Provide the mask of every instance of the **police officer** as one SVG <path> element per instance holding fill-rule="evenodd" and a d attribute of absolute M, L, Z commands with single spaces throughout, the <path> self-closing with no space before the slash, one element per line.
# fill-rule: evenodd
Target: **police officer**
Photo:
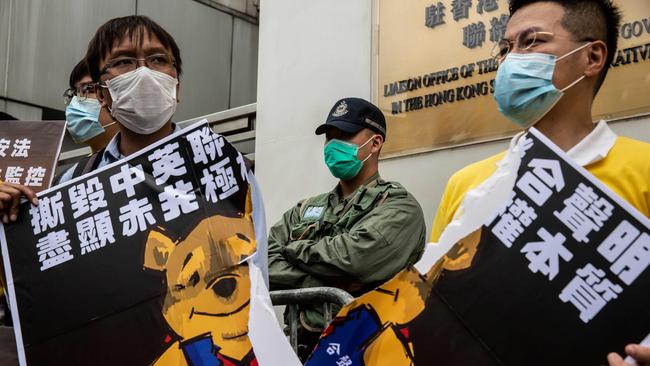
<path fill-rule="evenodd" d="M 378 173 L 378 156 L 386 137 L 386 125 L 384 116 L 376 106 L 361 98 L 346 98 L 337 102 L 331 110 L 325 123 L 316 128 L 316 135 L 325 134 L 324 159 L 330 171 L 339 181 L 333 190 L 301 201 L 285 213 L 280 221 L 271 228 L 268 241 L 270 286 L 272 290 L 325 286 L 338 287 L 356 296 L 374 288 L 394 276 L 398 271 L 418 261 L 424 246 L 426 229 L 421 208 L 413 196 L 401 184 L 383 180 Z M 299 339 L 305 346 L 298 353 L 304 360 L 312 349 L 325 325 L 320 308 L 308 306 L 300 309 Z"/>

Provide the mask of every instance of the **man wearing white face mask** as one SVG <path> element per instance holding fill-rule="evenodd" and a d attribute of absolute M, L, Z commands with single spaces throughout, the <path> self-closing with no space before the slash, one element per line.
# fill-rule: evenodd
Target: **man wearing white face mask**
<path fill-rule="evenodd" d="M 170 134 L 176 126 L 171 123 L 171 118 L 176 108 L 179 83 L 177 78 L 180 73 L 180 52 L 173 38 L 161 27 L 146 17 L 136 16 L 112 19 L 101 27 L 89 45 L 87 60 L 93 80 L 98 82 L 97 95 L 102 108 L 108 111 L 108 115 L 121 131 L 96 157 L 84 162 L 84 167 L 78 165 L 67 172 L 61 179 L 60 183 L 117 160 L 154 142 Z M 110 43 L 114 47 L 107 47 Z"/>
<path fill-rule="evenodd" d="M 89 170 L 84 169 L 83 173 L 102 167 L 140 150 L 169 135 L 177 128 L 171 121 L 178 99 L 179 85 L 178 78 L 181 73 L 181 63 L 180 51 L 173 37 L 155 22 L 145 16 L 128 16 L 110 20 L 100 27 L 89 44 L 86 59 L 93 82 L 98 83 L 97 96 L 102 107 L 106 107 L 119 127 L 119 132 L 109 143 Z M 35 194 L 27 187 L 9 183 L 0 183 L 0 217 L 5 223 L 14 222 L 17 218 L 20 197 L 24 195 L 34 204 L 39 204 Z"/>
<path fill-rule="evenodd" d="M 120 128 L 120 132 L 109 145 L 106 150 L 114 159 L 129 155 L 172 133 L 175 127 L 171 122 L 178 100 L 179 83 L 178 78 L 181 73 L 181 64 L 180 51 L 173 37 L 156 23 L 144 16 L 130 16 L 111 20 L 99 28 L 91 42 L 86 56 L 92 78 L 99 84 L 98 99 L 108 110 Z M 117 151 L 111 151 L 111 145 L 115 145 Z"/>
<path fill-rule="evenodd" d="M 618 136 L 602 121 L 593 124 L 591 117 L 592 104 L 598 91 L 604 80 L 616 50 L 620 17 L 619 11 L 610 0 L 511 0 L 510 5 L 510 18 L 504 38 L 497 46 L 494 55 L 501 62 L 495 81 L 495 97 L 500 112 L 514 123 L 525 128 L 533 126 L 566 152 L 574 160 L 646 216 L 650 216 L 650 144 Z M 431 241 L 436 242 L 456 212 L 466 193 L 476 187 L 494 173 L 504 153 L 494 156 L 461 169 L 450 178 L 438 209 L 432 228 Z M 464 255 L 451 261 L 458 269 L 466 266 L 470 255 Z M 612 354 L 609 359 L 611 365 L 625 365 L 620 357 Z M 650 362 L 650 357 L 638 360 Z"/>

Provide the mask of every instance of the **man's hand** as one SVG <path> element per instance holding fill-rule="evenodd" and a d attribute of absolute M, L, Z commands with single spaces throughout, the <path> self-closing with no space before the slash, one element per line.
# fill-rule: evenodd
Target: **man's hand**
<path fill-rule="evenodd" d="M 30 189 L 22 185 L 9 183 L 0 183 L 0 216 L 4 224 L 8 224 L 10 222 L 16 222 L 18 215 L 21 196 L 24 196 L 35 205 L 38 205 L 38 200 L 35 193 Z"/>
<path fill-rule="evenodd" d="M 650 365 L 650 347 L 646 347 L 635 344 L 630 344 L 625 347 L 626 354 L 634 358 L 639 366 L 645 366 Z M 607 358 L 610 366 L 632 366 L 628 363 L 625 363 L 622 357 L 615 353 L 610 353 Z"/>

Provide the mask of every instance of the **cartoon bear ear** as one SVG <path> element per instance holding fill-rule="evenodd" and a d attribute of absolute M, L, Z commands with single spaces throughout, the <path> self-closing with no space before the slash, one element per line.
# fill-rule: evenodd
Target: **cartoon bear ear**
<path fill-rule="evenodd" d="M 171 252 L 175 249 L 175 245 L 174 241 L 164 234 L 164 229 L 158 227 L 151 230 L 147 238 L 144 254 L 143 266 L 147 269 L 159 271 L 163 271 L 166 267 Z"/>

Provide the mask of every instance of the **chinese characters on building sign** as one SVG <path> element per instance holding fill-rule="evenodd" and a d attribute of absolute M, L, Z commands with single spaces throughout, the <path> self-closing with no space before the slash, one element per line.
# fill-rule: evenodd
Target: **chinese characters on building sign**
<path fill-rule="evenodd" d="M 498 66 L 491 51 L 505 35 L 510 15 L 508 0 L 421 0 L 415 1 L 383 0 L 378 2 L 378 35 L 376 39 L 378 52 L 374 66 L 376 70 L 373 90 L 377 104 L 386 115 L 389 135 L 381 157 L 402 155 L 470 143 L 497 139 L 513 135 L 519 129 L 499 113 L 493 97 Z M 645 76 L 650 58 L 650 20 L 645 16 L 650 10 L 650 3 L 644 0 L 615 1 L 623 15 L 618 46 L 606 81 L 594 102 L 593 119 L 608 119 L 650 112 L 648 93 L 650 82 Z"/>

